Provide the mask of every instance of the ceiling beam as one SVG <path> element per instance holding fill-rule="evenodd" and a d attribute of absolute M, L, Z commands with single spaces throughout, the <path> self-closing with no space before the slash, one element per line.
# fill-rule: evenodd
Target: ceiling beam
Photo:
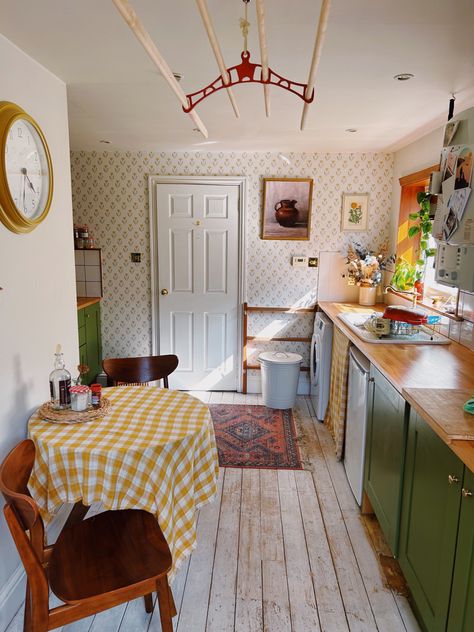
<path fill-rule="evenodd" d="M 139 19 L 136 13 L 127 0 L 113 0 L 117 9 L 162 75 L 165 80 L 180 102 L 185 109 L 189 105 L 187 97 L 173 74 L 169 66 Z M 188 114 L 196 126 L 205 138 L 208 138 L 208 132 L 201 119 L 195 111 L 188 112 Z"/>
<path fill-rule="evenodd" d="M 219 68 L 224 85 L 227 86 L 230 82 L 230 77 L 226 67 L 217 37 L 212 22 L 206 0 L 196 0 L 200 14 L 208 36 L 209 41 Z M 231 87 L 226 87 L 227 93 L 236 117 L 239 118 L 240 115 L 238 107 Z"/>
<path fill-rule="evenodd" d="M 312 59 L 308 78 L 307 87 L 305 93 L 305 98 L 307 99 L 311 98 L 314 87 L 316 73 L 319 63 L 326 30 L 328 22 L 331 0 L 322 0 L 322 2 L 319 19 Z M 306 119 L 310 103 L 305 102 L 303 109 L 300 128 L 302 132 L 306 125 Z"/>

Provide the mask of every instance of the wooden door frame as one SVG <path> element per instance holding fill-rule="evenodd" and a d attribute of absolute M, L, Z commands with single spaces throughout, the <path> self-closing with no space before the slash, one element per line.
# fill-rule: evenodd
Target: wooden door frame
<path fill-rule="evenodd" d="M 152 322 L 152 354 L 159 354 L 160 347 L 159 340 L 159 280 L 158 257 L 158 232 L 156 184 L 173 184 L 239 186 L 238 254 L 238 307 L 239 313 L 237 317 L 237 390 L 241 393 L 243 380 L 242 367 L 242 346 L 243 334 L 241 313 L 246 294 L 246 251 L 245 247 L 246 237 L 246 219 L 247 177 L 241 176 L 164 176 L 152 175 L 148 176 L 149 196 L 150 250 L 151 292 Z"/>

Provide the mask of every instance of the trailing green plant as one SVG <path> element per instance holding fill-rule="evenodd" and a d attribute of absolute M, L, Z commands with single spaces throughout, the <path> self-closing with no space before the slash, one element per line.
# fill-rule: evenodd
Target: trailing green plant
<path fill-rule="evenodd" d="M 415 263 L 416 269 L 416 276 L 415 281 L 421 281 L 424 277 L 428 258 L 435 255 L 437 249 L 429 247 L 429 239 L 432 232 L 432 223 L 430 218 L 431 202 L 431 193 L 419 192 L 417 195 L 417 201 L 419 205 L 419 211 L 409 214 L 409 218 L 416 223 L 411 226 L 408 231 L 408 236 L 412 238 L 419 234 L 420 240 L 418 252 L 418 258 Z"/>
<path fill-rule="evenodd" d="M 400 258 L 396 261 L 394 273 L 390 282 L 394 287 L 402 291 L 412 290 L 417 279 L 417 268 L 416 264 L 411 264 L 403 258 Z"/>

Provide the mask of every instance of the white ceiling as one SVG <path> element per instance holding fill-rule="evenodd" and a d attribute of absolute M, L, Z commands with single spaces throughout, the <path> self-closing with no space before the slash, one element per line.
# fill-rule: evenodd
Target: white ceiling
<path fill-rule="evenodd" d="M 73 149 L 183 150 L 368 151 L 397 149 L 445 122 L 450 93 L 457 93 L 456 111 L 474 104 L 474 0 L 333 0 L 327 33 L 316 83 L 316 98 L 309 112 L 307 130 L 298 131 L 303 101 L 279 88 L 271 87 L 271 118 L 265 118 L 262 88 L 256 85 L 235 86 L 234 91 L 242 117 L 236 120 L 224 90 L 208 98 L 196 108 L 209 131 L 209 143 L 193 129 L 192 123 L 118 13 L 111 0 L 0 0 L 0 32 L 67 83 L 68 89 L 71 145 Z M 173 70 L 184 75 L 181 84 L 185 92 L 194 92 L 219 76 L 194 0 L 132 0 L 133 6 Z M 267 34 L 270 66 L 279 74 L 306 83 L 321 0 L 266 0 Z M 227 66 L 239 63 L 242 43 L 238 21 L 244 8 L 241 0 L 208 0 Z M 254 1 L 249 4 L 250 34 L 249 45 L 253 61 L 260 61 Z M 406 82 L 393 81 L 393 74 L 410 71 L 416 78 Z M 354 135 L 344 131 L 352 126 L 359 130 Z M 99 144 L 100 138 L 112 141 L 110 145 Z"/>

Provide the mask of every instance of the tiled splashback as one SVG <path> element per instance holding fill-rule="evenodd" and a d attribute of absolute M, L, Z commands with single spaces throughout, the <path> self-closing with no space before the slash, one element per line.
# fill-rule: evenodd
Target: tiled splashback
<path fill-rule="evenodd" d="M 75 250 L 76 293 L 78 297 L 102 297 L 102 291 L 101 249 L 88 249 L 86 250 Z"/>
<path fill-rule="evenodd" d="M 148 209 L 148 175 L 223 175 L 246 176 L 248 182 L 246 240 L 246 263 L 247 301 L 250 305 L 265 306 L 312 305 L 317 297 L 318 268 L 304 269 L 291 267 L 291 255 L 318 256 L 320 250 L 345 250 L 350 240 L 354 238 L 376 248 L 388 235 L 390 215 L 393 165 L 393 154 L 357 154 L 303 153 L 287 154 L 288 164 L 275 153 L 226 153 L 208 152 L 169 153 L 121 152 L 73 152 L 71 156 L 74 220 L 78 224 L 87 224 L 103 252 L 104 298 L 102 302 L 104 356 L 147 355 L 151 350 L 150 248 Z M 314 179 L 311 239 L 305 242 L 279 241 L 261 241 L 260 235 L 262 177 L 310 177 Z M 340 228 L 341 197 L 343 192 L 369 192 L 369 229 L 367 233 L 341 233 Z M 130 252 L 143 252 L 140 264 L 130 262 Z"/>

